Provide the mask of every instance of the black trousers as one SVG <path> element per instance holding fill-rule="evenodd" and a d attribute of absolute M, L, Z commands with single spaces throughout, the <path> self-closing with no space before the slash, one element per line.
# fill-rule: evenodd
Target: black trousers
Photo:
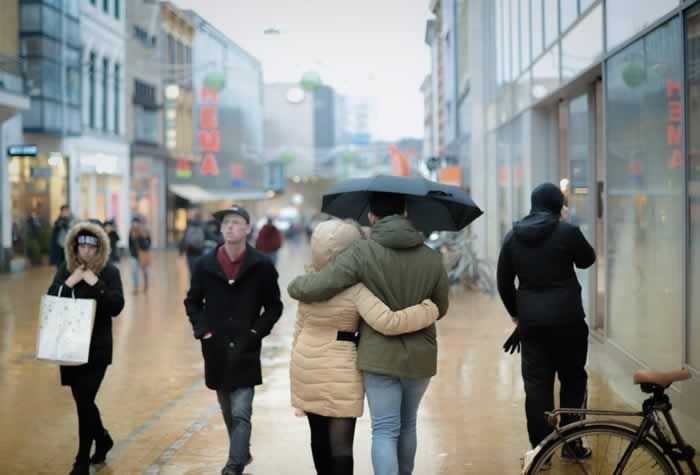
<path fill-rule="evenodd" d="M 529 438 L 533 448 L 551 433 L 552 429 L 546 422 L 544 412 L 554 410 L 554 379 L 556 374 L 560 382 L 560 406 L 567 408 L 585 408 L 587 396 L 587 374 L 585 368 L 588 350 L 588 327 L 583 320 L 573 324 L 554 327 L 539 327 L 521 328 L 522 360 L 522 373 L 526 398 L 525 405 Z M 561 416 L 560 426 L 577 421 L 576 416 Z"/>
<path fill-rule="evenodd" d="M 347 418 L 327 417 L 307 412 L 307 417 L 311 431 L 311 443 L 312 453 L 317 475 L 353 475 L 353 446 L 356 418 Z"/>
<path fill-rule="evenodd" d="M 95 399 L 106 372 L 106 366 L 104 367 L 90 368 L 90 371 L 81 372 L 80 376 L 74 380 L 70 386 L 77 410 L 79 431 L 79 449 L 76 458 L 76 462 L 81 463 L 89 463 L 91 447 L 94 440 L 103 435 L 104 430 L 99 411 L 95 403 Z"/>

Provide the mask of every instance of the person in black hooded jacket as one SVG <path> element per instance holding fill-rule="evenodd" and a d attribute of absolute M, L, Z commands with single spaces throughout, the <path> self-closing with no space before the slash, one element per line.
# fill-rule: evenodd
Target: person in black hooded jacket
<path fill-rule="evenodd" d="M 60 266 L 48 291 L 49 295 L 96 300 L 96 309 L 87 364 L 75 366 L 60 366 L 61 385 L 70 387 L 77 408 L 78 422 L 79 448 L 70 475 L 89 475 L 90 465 L 104 463 L 107 454 L 115 443 L 103 425 L 100 413 L 95 400 L 108 366 L 112 363 L 113 350 L 112 319 L 120 314 L 124 306 L 124 301 L 121 278 L 118 268 L 109 262 L 110 250 L 110 239 L 99 222 L 83 221 L 71 226 L 65 240 L 65 261 Z M 89 456 L 94 441 L 95 453 Z"/>
<path fill-rule="evenodd" d="M 558 376 L 561 384 L 560 401 L 562 407 L 584 407 L 586 398 L 587 374 L 585 369 L 588 347 L 588 331 L 581 296 L 581 288 L 573 266 L 584 269 L 593 265 L 596 259 L 595 252 L 578 227 L 560 220 L 564 197 L 560 189 L 554 184 L 546 183 L 535 188 L 531 194 L 531 213 L 513 226 L 513 230 L 506 235 L 499 257 L 497 272 L 498 290 L 504 305 L 518 327 L 511 340 L 519 338 L 522 346 L 522 371 L 526 396 L 526 413 L 529 438 L 534 449 L 552 430 L 546 422 L 544 413 L 554 409 L 554 376 Z M 590 457 L 590 450 L 578 445 L 561 456 L 579 459 Z M 562 416 L 562 425 L 573 422 L 574 418 Z"/>

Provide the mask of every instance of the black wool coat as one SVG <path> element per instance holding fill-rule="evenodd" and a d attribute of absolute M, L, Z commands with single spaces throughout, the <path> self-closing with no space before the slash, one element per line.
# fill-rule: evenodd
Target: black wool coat
<path fill-rule="evenodd" d="M 187 314 L 192 325 L 195 338 L 200 339 L 205 365 L 205 379 L 207 387 L 214 390 L 230 391 L 242 387 L 249 387 L 262 384 L 261 358 L 261 339 L 269 334 L 282 313 L 283 307 L 280 297 L 277 272 L 273 264 L 261 253 L 248 245 L 239 273 L 234 281 L 229 281 L 215 256 L 220 246 L 200 258 L 196 263 L 192 274 L 191 285 L 184 302 Z M 208 332 L 212 332 L 212 338 L 201 339 Z"/>

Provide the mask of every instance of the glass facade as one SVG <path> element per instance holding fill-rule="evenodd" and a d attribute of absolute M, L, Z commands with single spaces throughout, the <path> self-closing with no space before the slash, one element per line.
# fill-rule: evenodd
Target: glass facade
<path fill-rule="evenodd" d="M 599 4 L 561 39 L 561 56 L 562 76 L 565 81 L 576 76 L 587 68 L 598 62 L 603 52 L 603 7 Z"/>
<path fill-rule="evenodd" d="M 11 235 L 13 251 L 16 255 L 24 256 L 33 262 L 40 262 L 43 256 L 48 253 L 50 234 L 53 223 L 59 214 L 60 206 L 67 202 L 68 194 L 68 164 L 66 158 L 62 158 L 57 162 L 55 158 L 50 161 L 48 156 L 40 155 L 36 157 L 15 156 L 10 158 L 8 166 L 8 177 L 10 192 L 12 226 Z"/>
<path fill-rule="evenodd" d="M 630 8 L 630 4 L 629 0 L 606 0 L 606 23 L 607 45 L 608 50 L 611 50 L 630 38 L 679 5 L 679 0 L 634 0 L 634 8 Z"/>
<path fill-rule="evenodd" d="M 688 243 L 687 317 L 688 321 L 686 339 L 688 349 L 687 354 L 688 363 L 696 369 L 700 369 L 700 293 L 696 290 L 700 288 L 700 7 L 696 7 L 686 18 L 686 43 L 687 99 L 688 121 L 687 125 L 688 163 L 688 224 L 689 230 Z"/>
<path fill-rule="evenodd" d="M 609 287 L 610 338 L 625 350 L 650 366 L 659 369 L 676 368 L 682 361 L 682 312 L 683 290 L 682 269 L 683 248 L 678 244 L 684 241 L 682 131 L 683 90 L 682 25 L 680 19 L 675 18 L 613 56 L 607 63 L 607 101 L 606 105 L 607 131 L 608 230 L 607 235 Z"/>
<path fill-rule="evenodd" d="M 27 78 L 32 95 L 31 109 L 23 114 L 24 129 L 37 132 L 46 131 L 68 135 L 78 135 L 81 130 L 79 115 L 81 103 L 81 91 L 80 72 L 81 66 L 79 12 L 77 0 L 62 2 L 20 1 L 20 49 L 21 55 L 26 64 Z M 62 59 L 64 63 L 62 72 Z"/>

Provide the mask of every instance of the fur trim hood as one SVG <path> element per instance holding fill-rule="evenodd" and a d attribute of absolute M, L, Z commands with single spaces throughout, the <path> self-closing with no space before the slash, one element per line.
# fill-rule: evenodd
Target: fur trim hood
<path fill-rule="evenodd" d="M 87 231 L 98 237 L 99 245 L 95 258 L 88 268 L 96 274 L 102 271 L 108 262 L 111 250 L 109 237 L 100 225 L 92 223 L 86 221 L 82 221 L 72 226 L 69 231 L 66 237 L 64 250 L 67 269 L 71 274 L 76 269 L 82 265 L 78 258 L 77 245 L 77 238 L 79 233 L 83 231 Z"/>

